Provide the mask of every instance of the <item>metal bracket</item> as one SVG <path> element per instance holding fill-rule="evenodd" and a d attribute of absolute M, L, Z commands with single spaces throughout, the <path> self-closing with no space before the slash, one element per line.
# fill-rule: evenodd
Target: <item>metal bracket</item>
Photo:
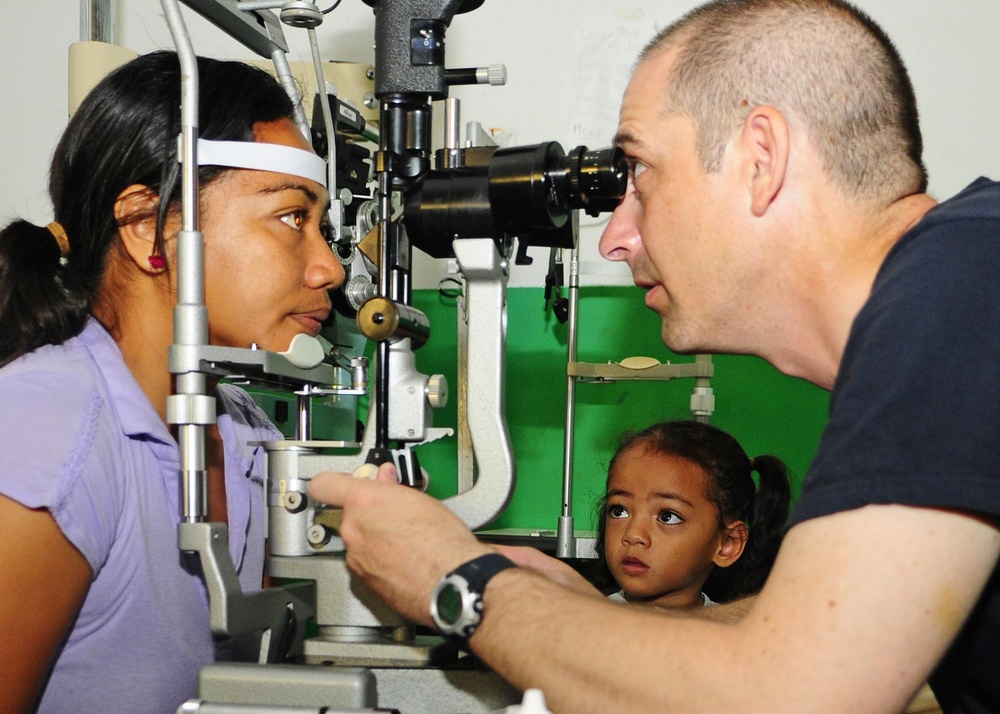
<path fill-rule="evenodd" d="M 209 595 L 211 629 L 216 634 L 234 635 L 261 630 L 265 631 L 261 646 L 260 663 L 274 662 L 302 652 L 304 625 L 315 613 L 315 582 L 296 583 L 279 588 L 270 588 L 248 593 L 243 592 L 229 552 L 227 525 L 220 523 L 195 523 L 181 522 L 178 531 L 178 545 L 181 551 L 195 552 L 199 555 Z"/>
<path fill-rule="evenodd" d="M 198 13 L 248 48 L 267 59 L 271 59 L 274 51 L 279 48 L 282 52 L 288 52 L 288 45 L 283 32 L 279 18 L 271 11 L 248 11 L 239 9 L 237 0 L 180 0 L 186 5 Z"/>

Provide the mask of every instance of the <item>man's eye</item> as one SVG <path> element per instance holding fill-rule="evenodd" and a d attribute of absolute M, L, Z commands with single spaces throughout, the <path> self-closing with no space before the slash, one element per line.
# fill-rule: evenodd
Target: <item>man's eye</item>
<path fill-rule="evenodd" d="M 646 171 L 647 167 L 644 163 L 634 160 L 629 163 L 630 171 L 630 177 L 633 182 L 643 173 Z"/>
<path fill-rule="evenodd" d="M 306 214 L 302 211 L 293 211 L 279 217 L 282 222 L 296 230 L 302 230 L 306 220 Z"/>

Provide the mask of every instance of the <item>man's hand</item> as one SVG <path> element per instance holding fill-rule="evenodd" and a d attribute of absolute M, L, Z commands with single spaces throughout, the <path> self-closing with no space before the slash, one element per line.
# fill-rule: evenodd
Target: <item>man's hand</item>
<path fill-rule="evenodd" d="M 490 551 L 488 547 L 478 542 L 462 521 L 440 502 L 411 488 L 398 485 L 395 468 L 389 463 L 379 467 L 376 479 L 356 478 L 344 473 L 327 472 L 313 477 L 309 489 L 310 496 L 319 501 L 344 508 L 340 534 L 347 549 L 346 564 L 374 591 L 403 616 L 416 623 L 430 624 L 429 606 L 431 591 L 441 577 L 466 561 Z"/>
<path fill-rule="evenodd" d="M 493 549 L 507 557 L 518 565 L 532 570 L 552 581 L 578 594 L 601 598 L 605 598 L 596 588 L 579 573 L 565 562 L 549 556 L 534 548 L 523 546 L 512 546 L 492 545 Z"/>

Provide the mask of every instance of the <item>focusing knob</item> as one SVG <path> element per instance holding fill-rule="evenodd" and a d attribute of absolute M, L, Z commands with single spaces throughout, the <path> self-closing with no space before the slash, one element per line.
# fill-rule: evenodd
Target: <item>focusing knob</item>
<path fill-rule="evenodd" d="M 426 387 L 426 399 L 432 408 L 439 408 L 443 407 L 447 404 L 448 396 L 448 385 L 446 377 L 440 374 L 436 374 L 429 377 Z"/>
<path fill-rule="evenodd" d="M 507 78 L 507 70 L 505 65 L 501 64 L 491 64 L 486 69 L 486 73 L 487 83 L 492 86 L 502 86 L 506 84 Z"/>

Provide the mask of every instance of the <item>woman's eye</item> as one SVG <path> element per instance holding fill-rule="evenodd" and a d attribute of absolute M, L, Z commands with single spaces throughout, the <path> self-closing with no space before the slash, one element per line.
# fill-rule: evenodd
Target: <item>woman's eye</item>
<path fill-rule="evenodd" d="M 684 521 L 677 513 L 667 510 L 659 513 L 658 520 L 661 524 L 672 525 L 678 524 Z"/>
<path fill-rule="evenodd" d="M 290 227 L 296 230 L 302 230 L 306 221 L 306 213 L 303 211 L 294 211 L 284 214 L 279 217 L 280 220 Z"/>
<path fill-rule="evenodd" d="M 623 506 L 619 505 L 609 505 L 607 509 L 607 513 L 609 517 L 617 519 L 624 518 L 628 516 L 628 512 Z"/>

